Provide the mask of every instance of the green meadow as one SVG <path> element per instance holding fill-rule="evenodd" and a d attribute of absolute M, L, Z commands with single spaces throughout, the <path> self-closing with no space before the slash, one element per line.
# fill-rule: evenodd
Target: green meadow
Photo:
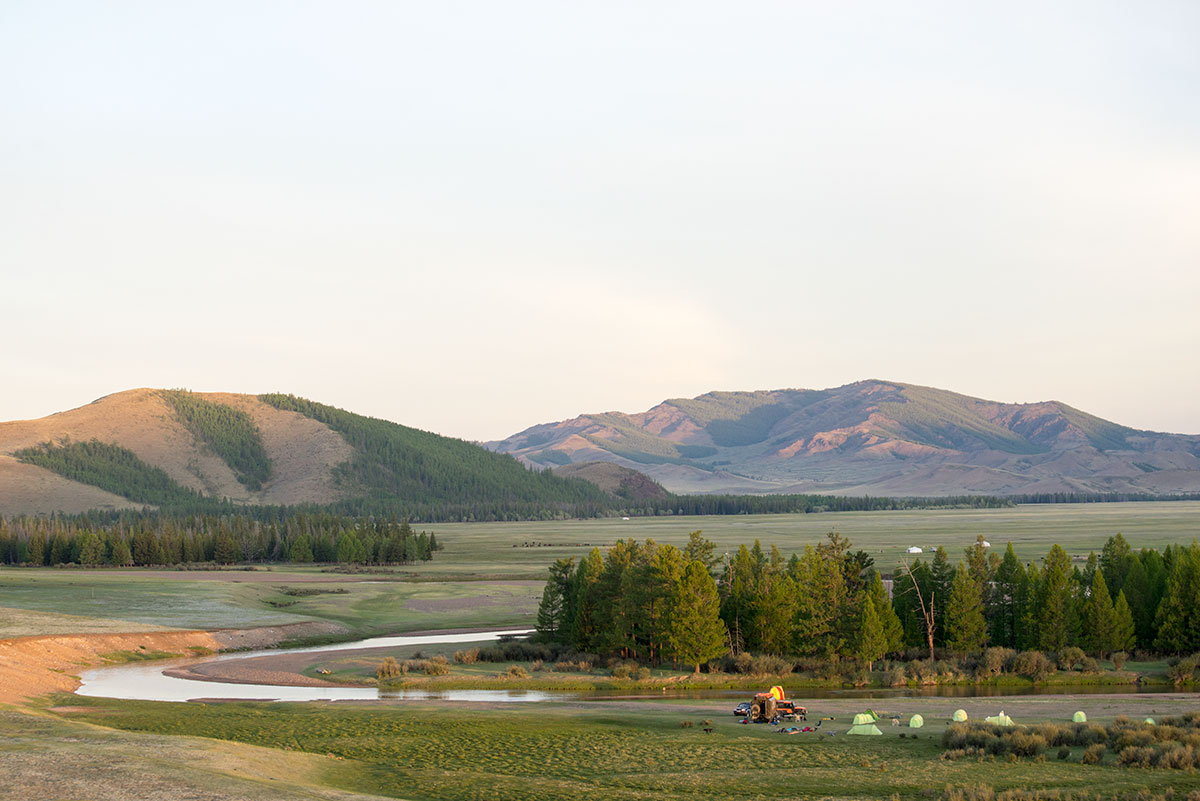
<path fill-rule="evenodd" d="M 1110 798 L 1115 793 L 1171 790 L 1181 798 L 1200 787 L 1196 773 L 1128 768 L 1113 764 L 1083 765 L 1077 752 L 1064 759 L 940 759 L 945 723 L 928 712 L 929 724 L 920 730 L 885 727 L 883 737 L 844 736 L 845 726 L 828 722 L 821 732 L 791 736 L 777 734 L 771 727 L 738 725 L 724 702 L 675 701 L 497 704 L 411 702 L 395 705 L 227 703 L 223 704 L 175 704 L 66 698 L 68 718 L 131 732 L 217 739 L 326 756 L 321 781 L 342 790 L 403 798 L 476 801 L 604 799 L 927 798 L 948 786 L 988 785 L 996 789 L 1039 788 Z M 946 716 L 956 702 L 941 701 Z"/>

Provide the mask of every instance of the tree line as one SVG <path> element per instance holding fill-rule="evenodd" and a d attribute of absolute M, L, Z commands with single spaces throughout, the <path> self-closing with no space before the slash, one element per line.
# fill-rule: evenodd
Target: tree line
<path fill-rule="evenodd" d="M 741 546 L 732 557 L 716 558 L 713 544 L 694 531 L 685 547 L 621 539 L 605 554 L 596 549 L 579 561 L 561 558 L 552 565 L 538 613 L 538 637 L 585 653 L 610 654 L 657 664 L 666 661 L 697 666 L 720 656 L 747 653 L 857 660 L 868 667 L 885 656 L 931 648 L 961 656 L 979 653 L 987 646 L 1060 652 L 1075 646 L 1098 656 L 1140 648 L 1173 654 L 1200 650 L 1200 546 L 1133 551 L 1121 535 L 1109 539 L 1099 557 L 1093 554 L 1080 569 L 1057 544 L 1040 562 L 1020 563 L 1009 544 L 1001 558 L 979 539 L 953 567 L 945 550 L 939 548 L 931 560 L 897 565 L 890 592 L 870 556 L 833 531 L 822 543 L 786 557 L 776 547 Z"/>
<path fill-rule="evenodd" d="M 77 565 L 86 567 L 258 563 L 323 563 L 389 565 L 429 561 L 441 547 L 434 533 L 414 530 L 408 521 L 301 513 L 263 521 L 240 515 L 177 515 L 124 513 L 117 515 L 97 515 L 0 518 L 0 564 L 35 566 Z"/>
<path fill-rule="evenodd" d="M 214 403 L 186 390 L 178 389 L 160 392 L 161 396 L 174 410 L 178 418 L 191 433 L 207 445 L 228 464 L 238 481 L 252 491 L 259 491 L 272 474 L 272 463 L 265 450 L 260 431 L 249 414 L 226 404 Z"/>

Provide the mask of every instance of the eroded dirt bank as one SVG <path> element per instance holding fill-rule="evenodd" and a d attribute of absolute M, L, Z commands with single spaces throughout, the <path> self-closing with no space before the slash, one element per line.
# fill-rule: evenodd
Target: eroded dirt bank
<path fill-rule="evenodd" d="M 106 634 L 54 635 L 20 637 L 0 640 L 0 703 L 19 703 L 53 691 L 73 691 L 79 686 L 78 673 L 88 668 L 106 664 L 103 655 L 121 651 L 148 651 L 190 655 L 197 649 L 216 651 L 247 648 L 265 648 L 293 638 L 344 633 L 345 629 L 337 624 L 326 622 L 306 622 L 278 626 L 210 631 L 177 631 Z"/>

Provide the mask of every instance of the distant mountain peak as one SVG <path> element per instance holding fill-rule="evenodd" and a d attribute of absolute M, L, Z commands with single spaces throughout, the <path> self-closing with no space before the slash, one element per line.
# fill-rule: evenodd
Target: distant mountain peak
<path fill-rule="evenodd" d="M 828 389 L 787 389 L 744 391 L 710 391 L 693 398 L 672 398 L 640 413 L 605 412 L 535 426 L 487 446 L 536 466 L 556 466 L 604 460 L 640 470 L 675 492 L 821 492 L 892 495 L 1011 494 L 1069 492 L 1139 492 L 1163 494 L 1200 491 L 1200 437 L 1141 431 L 1096 417 L 1055 400 L 1020 404 L 984 400 L 936 388 L 879 379 L 868 379 Z"/>

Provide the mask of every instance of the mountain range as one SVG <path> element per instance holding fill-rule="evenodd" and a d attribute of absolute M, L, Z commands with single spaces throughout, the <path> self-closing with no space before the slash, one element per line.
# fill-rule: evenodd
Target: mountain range
<path fill-rule="evenodd" d="M 639 413 L 608 412 L 537 425 L 485 446 L 539 468 L 602 461 L 640 470 L 676 493 L 819 493 L 849 495 L 911 496 L 1130 493 L 1162 495 L 1200 492 L 1200 436 L 1142 431 L 1111 422 L 1055 401 L 1019 404 L 990 401 L 933 388 L 880 380 L 866 380 L 826 390 L 790 389 L 747 392 L 712 392 L 690 399 L 671 399 Z"/>
<path fill-rule="evenodd" d="M 484 447 L 284 394 L 201 393 L 143 388 L 108 395 L 84 406 L 35 420 L 0 423 L 0 515 L 154 508 L 188 513 L 246 507 L 305 505 L 338 513 L 407 516 L 420 520 L 532 519 L 614 513 L 627 509 L 651 514 L 691 509 L 703 514 L 711 503 L 678 495 L 799 493 L 810 495 L 917 497 L 980 495 L 1130 493 L 1164 495 L 1200 492 L 1200 436 L 1140 431 L 1093 416 L 1058 402 L 1004 404 L 926 387 L 872 380 L 830 389 L 708 393 L 695 398 L 669 400 L 638 414 L 611 412 L 538 425 Z M 768 504 L 745 502 L 741 510 L 768 509 Z"/>

